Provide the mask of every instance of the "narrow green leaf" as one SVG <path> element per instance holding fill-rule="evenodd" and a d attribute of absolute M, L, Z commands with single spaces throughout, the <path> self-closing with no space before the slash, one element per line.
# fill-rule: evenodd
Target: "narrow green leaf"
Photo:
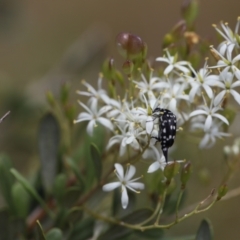
<path fill-rule="evenodd" d="M 110 240 L 114 239 L 114 240 L 126 238 L 128 236 L 132 233 L 133 233 L 133 230 L 128 228 L 117 225 L 114 225 L 108 229 L 105 233 L 100 236 L 98 240 Z M 153 212 L 149 209 L 140 209 L 122 218 L 121 221 L 131 224 L 137 224 L 145 220 L 151 216 Z"/>
<path fill-rule="evenodd" d="M 63 235 L 61 230 L 57 228 L 54 228 L 50 230 L 46 235 L 46 240 L 61 240 L 63 239 Z"/>
<path fill-rule="evenodd" d="M 39 203 L 50 216 L 52 216 L 52 213 L 47 206 L 44 201 L 36 191 L 31 185 L 17 170 L 13 169 L 9 170 L 20 183 L 27 192 L 39 202 Z"/>
<path fill-rule="evenodd" d="M 60 139 L 60 128 L 58 123 L 56 119 L 52 113 L 47 113 L 42 119 L 40 123 L 38 141 L 41 164 L 41 175 L 42 181 L 44 188 L 47 193 L 51 193 L 55 177 L 57 173 L 58 163 L 58 158 L 57 158 Z"/>
<path fill-rule="evenodd" d="M 85 185 L 85 183 L 84 178 L 83 178 L 81 173 L 77 165 L 76 164 L 73 159 L 69 158 L 67 158 L 66 161 L 69 166 L 74 173 L 78 180 L 80 184 L 80 186 L 82 190 L 83 191 L 84 191 Z"/>
<path fill-rule="evenodd" d="M 98 181 L 100 181 L 102 172 L 102 166 L 101 157 L 98 147 L 93 143 L 92 142 L 90 148 L 91 156 L 93 163 L 95 171 L 95 173 L 97 177 Z"/>
<path fill-rule="evenodd" d="M 212 228 L 209 220 L 204 219 L 201 223 L 196 236 L 196 240 L 212 240 L 213 238 Z"/>
<path fill-rule="evenodd" d="M 59 204 L 60 203 L 61 203 L 66 192 L 66 190 L 67 178 L 65 174 L 62 173 L 58 175 L 57 176 L 54 182 L 53 189 L 53 194 L 57 200 Z"/>
<path fill-rule="evenodd" d="M 11 192 L 12 186 L 14 183 L 14 179 L 10 172 L 9 172 L 12 167 L 12 165 L 10 160 L 7 155 L 1 154 L 0 157 L 0 187 L 2 195 L 3 196 L 6 203 L 9 207 L 9 208 L 13 213 L 15 208 Z"/>
<path fill-rule="evenodd" d="M 12 187 L 11 192 L 12 190 L 12 197 L 14 202 L 15 208 L 15 213 L 17 217 L 24 218 L 28 215 L 30 198 L 29 199 L 29 195 L 23 186 L 18 182 L 16 182 Z"/>
<path fill-rule="evenodd" d="M 39 240 L 46 240 L 46 238 L 42 227 L 40 222 L 38 220 L 36 221 L 37 223 L 38 229 L 37 227 L 38 231 L 38 234 Z"/>

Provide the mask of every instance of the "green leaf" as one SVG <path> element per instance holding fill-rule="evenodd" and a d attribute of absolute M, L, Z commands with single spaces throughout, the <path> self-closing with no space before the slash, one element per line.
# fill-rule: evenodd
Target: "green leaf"
<path fill-rule="evenodd" d="M 42 181 L 44 188 L 47 193 L 51 193 L 55 177 L 57 173 L 58 163 L 58 157 L 57 159 L 60 139 L 60 128 L 58 123 L 56 119 L 53 115 L 52 113 L 47 113 L 42 119 L 40 123 L 38 140 L 40 157 L 41 163 L 41 175 Z"/>
<path fill-rule="evenodd" d="M 10 160 L 6 155 L 2 154 L 0 156 L 0 186 L 1 192 L 7 205 L 8 205 L 10 210 L 13 212 L 14 212 L 15 206 L 12 197 L 11 189 L 14 182 L 14 179 L 10 172 L 12 165 Z"/>
<path fill-rule="evenodd" d="M 54 182 L 53 189 L 53 194 L 57 200 L 59 202 L 57 203 L 62 203 L 62 201 L 66 192 L 67 178 L 65 174 L 62 173 L 58 175 L 57 176 Z"/>
<path fill-rule="evenodd" d="M 92 142 L 90 147 L 91 157 L 93 162 L 95 173 L 97 177 L 98 181 L 100 181 L 102 172 L 102 166 L 101 157 L 98 147 L 93 143 Z"/>
<path fill-rule="evenodd" d="M 69 235 L 68 239 L 75 240 L 85 240 L 91 237 L 92 237 L 93 233 L 94 224 L 94 220 L 89 218 L 77 223 L 76 223 L 71 231 L 70 236 Z"/>
<path fill-rule="evenodd" d="M 12 197 L 14 202 L 15 208 L 15 213 L 17 217 L 24 218 L 28 215 L 29 208 L 29 204 L 30 200 L 29 195 L 23 186 L 18 182 L 16 182 L 12 187 Z"/>
<path fill-rule="evenodd" d="M 209 220 L 204 219 L 201 223 L 196 236 L 196 240 L 212 240 L 213 238 L 212 228 Z"/>
<path fill-rule="evenodd" d="M 46 235 L 46 240 L 61 240 L 63 239 L 63 235 L 61 230 L 57 228 L 54 228 L 50 230 Z"/>
<path fill-rule="evenodd" d="M 125 238 L 130 235 L 133 231 L 133 230 L 128 228 L 117 225 L 113 225 L 113 226 L 109 228 L 106 232 L 99 237 L 99 240 L 110 240 L 114 239 L 115 240 Z M 136 224 L 140 223 L 148 218 L 153 214 L 152 210 L 148 209 L 140 209 L 124 217 L 119 221 L 122 221 L 131 224 Z"/>
<path fill-rule="evenodd" d="M 27 192 L 39 202 L 39 203 L 50 216 L 52 216 L 52 213 L 47 206 L 44 201 L 36 191 L 31 185 L 17 170 L 13 169 L 9 170 L 20 183 Z"/>
<path fill-rule="evenodd" d="M 77 165 L 74 161 L 74 160 L 70 158 L 66 158 L 66 161 L 69 166 L 77 178 L 80 184 L 81 190 L 84 191 L 85 185 L 85 183 L 84 178 L 83 178 L 78 166 Z"/>

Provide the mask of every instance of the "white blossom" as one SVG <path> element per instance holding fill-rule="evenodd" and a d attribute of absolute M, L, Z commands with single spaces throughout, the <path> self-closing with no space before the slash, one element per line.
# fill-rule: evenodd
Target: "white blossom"
<path fill-rule="evenodd" d="M 227 54 L 226 58 L 212 46 L 210 48 L 213 53 L 217 55 L 220 59 L 218 61 L 216 66 L 212 66 L 208 68 L 223 68 L 227 70 L 225 71 L 229 71 L 231 70 L 233 74 L 238 78 L 236 79 L 240 79 L 240 71 L 236 65 L 237 63 L 240 59 L 240 54 L 239 54 L 233 58 L 232 57 L 232 53 L 234 46 L 235 45 L 230 45 L 229 48 L 228 52 L 227 50 Z"/>
<path fill-rule="evenodd" d="M 238 49 L 240 46 L 240 37 L 238 34 L 240 22 L 240 17 L 238 17 L 237 22 L 234 33 L 230 28 L 227 23 L 225 23 L 221 22 L 220 25 L 222 29 L 222 30 L 218 28 L 215 24 L 213 26 L 219 34 L 223 37 L 225 41 L 221 43 L 218 47 L 220 53 L 223 55 L 228 51 L 228 47 L 231 45 L 236 46 Z"/>
<path fill-rule="evenodd" d="M 213 103 L 214 100 L 212 100 L 210 105 L 209 107 L 206 105 L 202 105 L 199 107 L 200 109 L 193 111 L 189 116 L 190 118 L 194 116 L 201 115 L 205 115 L 207 116 L 205 122 L 204 127 L 204 131 L 205 131 L 209 130 L 212 125 L 213 121 L 213 118 L 216 118 L 220 120 L 228 125 L 229 124 L 227 119 L 223 116 L 221 114 L 217 113 L 220 109 L 221 111 L 221 107 L 217 106 L 214 106 Z"/>
<path fill-rule="evenodd" d="M 240 94 L 235 90 L 233 89 L 240 86 L 240 81 L 235 81 L 234 83 L 234 77 L 233 73 L 227 71 L 227 69 L 225 69 L 220 73 L 219 77 L 219 81 L 214 84 L 214 85 L 219 87 L 223 89 L 223 90 L 218 93 L 214 100 L 214 105 L 218 105 L 222 102 L 224 98 L 227 94 L 231 94 L 238 104 L 240 104 Z"/>
<path fill-rule="evenodd" d="M 78 103 L 87 111 L 85 112 L 81 112 L 78 116 L 77 120 L 74 120 L 74 123 L 77 123 L 85 121 L 89 121 L 88 125 L 87 126 L 87 130 L 88 134 L 92 136 L 93 134 L 94 127 L 96 127 L 98 122 L 110 130 L 113 131 L 113 126 L 112 122 L 108 119 L 102 116 L 104 114 L 112 108 L 111 106 L 104 106 L 98 110 L 97 105 L 92 104 L 90 108 L 84 104 L 80 102 Z"/>
<path fill-rule="evenodd" d="M 127 168 L 126 172 L 124 175 L 124 170 L 121 164 L 117 163 L 115 163 L 115 171 L 114 171 L 119 180 L 118 182 L 114 182 L 106 184 L 102 187 L 103 191 L 111 191 L 119 187 L 121 187 L 121 194 L 122 192 L 121 200 L 122 206 L 124 209 L 127 208 L 129 200 L 127 189 L 128 189 L 136 193 L 139 193 L 139 188 L 140 190 L 144 189 L 144 184 L 136 181 L 141 178 L 141 177 L 133 179 L 132 178 L 135 174 L 136 170 L 135 166 L 131 165 L 128 165 Z"/>
<path fill-rule="evenodd" d="M 201 90 L 204 89 L 210 99 L 211 98 L 213 97 L 213 92 L 211 87 L 210 86 L 210 85 L 214 85 L 217 80 L 218 82 L 218 76 L 216 75 L 211 75 L 207 65 L 207 62 L 205 62 L 205 64 L 203 68 L 202 68 L 197 72 L 190 66 L 191 71 L 192 71 L 195 76 L 195 77 L 186 76 L 186 78 L 188 78 L 192 80 L 191 83 L 191 89 L 189 95 L 189 99 L 192 103 L 193 102 L 195 95 L 201 93 Z"/>
<path fill-rule="evenodd" d="M 190 72 L 187 66 L 189 66 L 189 63 L 186 61 L 178 61 L 177 63 L 177 54 L 174 55 L 176 56 L 171 56 L 167 49 L 166 51 L 166 55 L 168 56 L 160 57 L 156 58 L 156 61 L 165 62 L 169 65 L 164 69 L 164 75 L 167 75 L 174 70 L 177 70 L 181 72 L 185 73 L 185 74 Z"/>

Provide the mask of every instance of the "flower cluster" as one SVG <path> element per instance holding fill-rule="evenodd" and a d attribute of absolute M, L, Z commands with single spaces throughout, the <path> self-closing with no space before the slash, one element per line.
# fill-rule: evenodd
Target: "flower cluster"
<path fill-rule="evenodd" d="M 166 49 L 163 57 L 156 58 L 157 62 L 163 63 L 163 74 L 159 76 L 153 70 L 147 75 L 140 71 L 139 78 L 131 78 L 129 82 L 129 88 L 134 90 L 126 92 L 124 97 L 110 97 L 107 90 L 102 87 L 103 76 L 100 75 L 98 81 L 98 90 L 83 80 L 83 84 L 89 91 L 77 91 L 78 94 L 88 97 L 87 105 L 80 103 L 85 112 L 80 113 L 75 122 L 79 122 L 88 121 L 87 129 L 88 135 L 93 135 L 95 127 L 100 124 L 107 128 L 112 134 L 109 140 L 106 148 L 109 149 L 114 145 L 119 145 L 119 155 L 124 156 L 130 150 L 140 153 L 143 159 L 150 159 L 154 161 L 148 167 L 149 174 L 159 169 L 164 169 L 166 162 L 160 145 L 155 141 L 161 129 L 159 129 L 158 118 L 154 117 L 153 112 L 158 107 L 169 110 L 175 114 L 177 118 L 177 126 L 180 127 L 187 122 L 189 127 L 190 131 L 202 131 L 204 134 L 199 146 L 201 148 L 208 148 L 214 145 L 216 138 L 226 137 L 231 135 L 223 131 L 225 125 L 229 124 L 228 119 L 224 116 L 223 107 L 231 96 L 240 105 L 240 95 L 236 89 L 240 86 L 240 71 L 239 67 L 240 54 L 236 54 L 239 44 L 239 35 L 237 34 L 239 23 L 239 19 L 234 35 L 228 26 L 221 24 L 223 32 L 215 26 L 216 29 L 225 39 L 216 50 L 213 46 L 209 47 L 212 54 L 217 61 L 215 65 L 208 65 L 208 60 L 206 60 L 204 65 L 201 69 L 195 70 L 189 61 L 178 60 L 178 54 L 171 55 L 170 50 Z M 124 208 L 127 206 L 128 199 L 127 197 L 126 188 L 135 191 L 135 188 L 143 189 L 144 185 L 129 181 L 135 172 L 134 166 L 129 167 L 127 174 L 124 176 L 121 164 L 115 164 L 116 172 L 120 182 L 105 185 L 103 189 L 107 191 L 122 186 L 122 204 Z"/>

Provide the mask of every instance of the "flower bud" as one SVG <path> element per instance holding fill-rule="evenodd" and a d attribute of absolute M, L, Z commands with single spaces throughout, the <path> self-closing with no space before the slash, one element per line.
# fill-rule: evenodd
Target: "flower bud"
<path fill-rule="evenodd" d="M 186 30 L 186 24 L 185 20 L 180 20 L 173 28 L 171 32 L 175 39 L 176 40 L 182 36 L 183 36 L 183 34 Z"/>
<path fill-rule="evenodd" d="M 137 57 L 143 53 L 144 51 L 144 44 L 141 38 L 136 35 L 128 33 L 119 33 L 116 38 L 116 42 L 119 52 L 123 57 L 132 59 Z"/>
<path fill-rule="evenodd" d="M 113 58 L 109 58 L 105 60 L 103 64 L 102 69 L 103 74 L 107 79 L 111 79 L 112 81 L 112 76 L 115 69 L 114 64 L 114 60 Z"/>
<path fill-rule="evenodd" d="M 184 33 L 184 36 L 188 45 L 191 46 L 199 43 L 199 36 L 194 32 L 192 31 L 188 31 Z"/>
<path fill-rule="evenodd" d="M 56 103 L 53 95 L 51 91 L 48 91 L 46 94 L 46 98 L 48 103 L 49 103 L 51 107 L 54 107 Z"/>
<path fill-rule="evenodd" d="M 213 48 L 214 47 L 210 46 L 210 52 L 216 61 L 217 61 L 221 60 L 220 56 L 219 56 Z"/>
<path fill-rule="evenodd" d="M 174 43 L 174 38 L 173 34 L 168 33 L 168 34 L 165 35 L 163 39 L 162 49 L 163 48 L 164 49 L 168 47 L 172 44 Z"/>
<path fill-rule="evenodd" d="M 62 85 L 60 92 L 60 96 L 61 102 L 63 105 L 67 103 L 69 97 L 69 93 L 70 89 L 69 84 L 66 83 Z"/>
<path fill-rule="evenodd" d="M 192 171 L 191 164 L 192 163 L 188 162 L 183 166 L 181 173 L 181 177 L 182 189 L 184 189 L 186 184 L 188 181 L 190 177 Z"/>
<path fill-rule="evenodd" d="M 170 183 L 172 178 L 179 172 L 180 164 L 177 162 L 170 162 L 172 163 L 168 163 L 164 169 L 164 175 L 167 179 L 167 182 L 166 182 L 168 186 Z"/>
<path fill-rule="evenodd" d="M 226 195 L 226 194 L 228 190 L 228 188 L 226 184 L 224 184 L 220 186 L 218 190 L 218 193 L 217 200 L 219 200 Z"/>
<path fill-rule="evenodd" d="M 122 68 L 125 74 L 130 75 L 132 73 L 134 66 L 133 62 L 129 60 L 126 60 L 123 64 Z"/>
<path fill-rule="evenodd" d="M 181 10 L 183 18 L 184 18 L 187 24 L 188 28 L 191 28 L 193 25 L 196 18 L 198 14 L 198 10 L 199 8 L 198 4 L 198 0 L 185 0 L 182 5 L 182 6 Z"/>

